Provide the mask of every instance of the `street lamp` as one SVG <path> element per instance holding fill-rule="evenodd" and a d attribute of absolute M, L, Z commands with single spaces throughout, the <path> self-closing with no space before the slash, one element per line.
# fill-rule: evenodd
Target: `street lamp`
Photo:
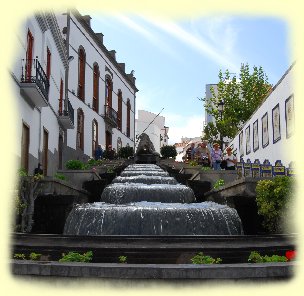
<path fill-rule="evenodd" d="M 218 110 L 220 114 L 220 120 L 222 121 L 223 112 L 224 108 L 224 101 L 221 100 L 218 104 Z M 223 148 L 223 138 L 221 132 L 220 134 L 220 146 L 222 150 Z"/>

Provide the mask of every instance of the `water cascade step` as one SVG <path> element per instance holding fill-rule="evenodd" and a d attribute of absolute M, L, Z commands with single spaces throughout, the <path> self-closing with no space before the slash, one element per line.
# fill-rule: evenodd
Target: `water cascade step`
<path fill-rule="evenodd" d="M 115 181 L 106 187 L 101 197 L 101 202 L 74 206 L 67 219 L 64 230 L 64 234 L 71 235 L 188 235 L 239 235 L 243 234 L 242 224 L 236 210 L 225 205 L 220 205 L 213 202 L 194 203 L 195 197 L 191 188 L 181 184 L 153 184 L 154 178 L 169 178 L 168 173 L 156 165 L 146 164 L 135 164 L 127 167 L 121 174 L 121 178 L 129 178 L 120 183 Z M 132 182 L 132 180 L 140 180 L 144 183 Z"/>

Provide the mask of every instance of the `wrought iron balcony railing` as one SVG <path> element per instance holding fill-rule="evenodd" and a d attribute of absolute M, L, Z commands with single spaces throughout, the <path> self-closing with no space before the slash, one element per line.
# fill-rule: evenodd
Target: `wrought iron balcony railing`
<path fill-rule="evenodd" d="M 66 129 L 73 129 L 74 127 L 74 109 L 71 104 L 69 100 L 68 99 L 67 105 L 67 109 L 62 111 L 59 111 L 59 120 Z"/>
<path fill-rule="evenodd" d="M 37 56 L 36 59 L 22 59 L 22 60 L 21 83 L 24 84 L 28 83 L 37 85 L 37 86 L 43 95 L 46 100 L 48 101 L 49 86 L 49 81 L 46 74 L 38 60 Z"/>
<path fill-rule="evenodd" d="M 117 111 L 116 111 L 111 107 L 109 105 L 105 105 L 104 119 L 110 124 L 114 127 L 117 127 L 118 125 L 118 115 Z"/>

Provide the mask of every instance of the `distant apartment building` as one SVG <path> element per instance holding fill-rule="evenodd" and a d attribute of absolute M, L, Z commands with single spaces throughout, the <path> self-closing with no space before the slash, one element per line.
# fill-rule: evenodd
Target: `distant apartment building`
<path fill-rule="evenodd" d="M 160 153 L 161 147 L 168 145 L 168 141 L 169 137 L 168 138 L 169 127 L 165 126 L 165 117 L 146 111 L 142 110 L 138 110 L 138 117 L 136 120 L 136 148 L 139 143 L 139 138 L 142 133 L 144 133 L 148 135 L 153 145 L 156 152 Z"/>
<path fill-rule="evenodd" d="M 105 147 L 110 144 L 118 150 L 122 146 L 129 145 L 135 147 L 135 100 L 137 89 L 135 85 L 135 78 L 132 71 L 128 75 L 125 71 L 125 64 L 116 61 L 115 50 L 107 50 L 103 43 L 103 34 L 94 32 L 90 25 L 90 16 L 82 16 L 76 9 L 59 15 L 52 12 L 40 12 L 25 21 L 22 30 L 17 37 L 17 45 L 19 49 L 19 53 L 11 70 L 13 80 L 12 93 L 16 100 L 19 113 L 17 124 L 19 128 L 15 154 L 18 158 L 21 167 L 31 174 L 40 162 L 45 175 L 52 175 L 59 169 L 63 168 L 66 161 L 70 159 L 86 160 L 94 155 L 94 151 L 98 144 Z"/>

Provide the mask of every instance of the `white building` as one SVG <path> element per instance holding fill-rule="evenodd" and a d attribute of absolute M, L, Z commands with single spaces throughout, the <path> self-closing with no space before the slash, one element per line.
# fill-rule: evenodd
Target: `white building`
<path fill-rule="evenodd" d="M 242 157 L 245 162 L 249 159 L 252 163 L 257 159 L 262 163 L 266 158 L 273 166 L 277 160 L 281 160 L 283 165 L 287 167 L 291 161 L 295 161 L 296 159 L 292 152 L 295 144 L 294 129 L 294 108 L 293 71 L 295 66 L 293 64 L 272 89 L 261 105 L 244 125 L 236 137 L 228 144 L 236 150 L 238 161 Z"/>
<path fill-rule="evenodd" d="M 77 159 L 84 160 L 94 155 L 94 150 L 98 143 L 105 147 L 111 144 L 118 150 L 122 146 L 129 145 L 135 147 L 135 99 L 137 90 L 133 73 L 125 74 L 125 64 L 116 62 L 114 50 L 108 51 L 103 44 L 102 33 L 94 33 L 90 26 L 90 16 L 81 16 L 77 10 L 60 15 L 56 15 L 51 12 L 46 13 L 40 12 L 33 17 L 25 21 L 23 29 L 17 37 L 17 46 L 19 46 L 19 54 L 16 58 L 16 62 L 11 71 L 13 79 L 13 91 L 20 114 L 18 125 L 18 142 L 15 153 L 20 160 L 20 166 L 31 174 L 38 163 L 42 163 L 45 175 L 52 175 L 59 169 L 63 167 L 65 162 L 70 159 Z"/>
<path fill-rule="evenodd" d="M 138 110 L 138 119 L 136 119 L 136 135 L 137 139 L 136 144 L 136 149 L 139 142 L 139 136 L 143 133 L 147 134 L 154 146 L 156 152 L 160 153 L 160 148 L 166 145 L 168 145 L 168 141 L 169 137 L 168 138 L 169 127 L 165 126 L 165 117 L 146 111 L 142 110 Z"/>

